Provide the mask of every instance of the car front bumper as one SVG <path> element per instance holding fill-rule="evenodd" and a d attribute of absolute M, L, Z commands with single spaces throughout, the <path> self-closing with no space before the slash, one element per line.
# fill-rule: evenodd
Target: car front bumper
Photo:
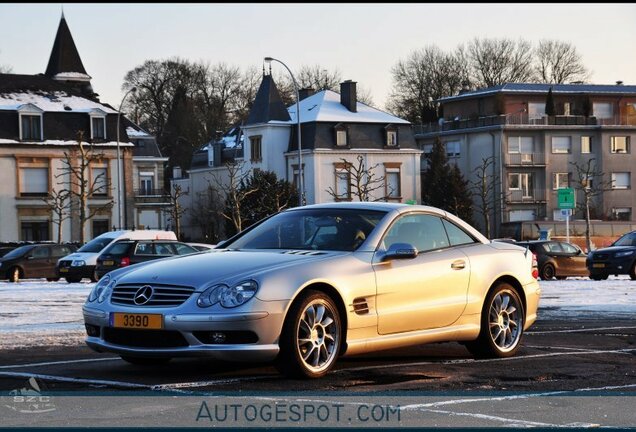
<path fill-rule="evenodd" d="M 122 355 L 145 357 L 207 357 L 230 361 L 271 361 L 276 357 L 279 351 L 278 341 L 284 320 L 284 314 L 288 301 L 262 302 L 258 301 L 252 306 L 257 306 L 257 310 L 210 312 L 189 312 L 164 311 L 136 308 L 132 309 L 110 305 L 98 309 L 86 304 L 83 309 L 84 319 L 89 334 L 85 341 L 88 346 L 98 352 L 110 352 Z M 114 312 L 162 314 L 163 328 L 159 330 L 139 330 L 115 328 L 111 317 Z M 256 336 L 254 340 L 247 343 L 234 343 L 230 340 L 226 342 L 213 343 L 209 337 L 206 339 L 201 336 L 210 334 L 220 334 L 227 335 L 229 340 L 235 334 L 247 334 Z M 170 345 L 169 339 L 179 341 L 173 346 L 163 346 Z M 148 340 L 158 340 L 157 346 L 147 346 L 154 344 Z M 95 328 L 99 328 L 99 332 L 95 335 Z"/>
<path fill-rule="evenodd" d="M 629 274 L 635 260 L 634 255 L 617 258 L 611 258 L 607 260 L 594 260 L 586 259 L 586 266 L 591 274 Z"/>
<path fill-rule="evenodd" d="M 56 271 L 57 275 L 61 278 L 91 278 L 93 275 L 96 266 L 87 265 L 82 266 L 58 267 L 57 266 Z"/>

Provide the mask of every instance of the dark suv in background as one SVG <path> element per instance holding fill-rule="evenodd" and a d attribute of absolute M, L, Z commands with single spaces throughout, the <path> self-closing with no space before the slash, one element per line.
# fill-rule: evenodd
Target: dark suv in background
<path fill-rule="evenodd" d="M 522 247 L 527 247 L 536 255 L 539 269 L 539 274 L 542 280 L 549 280 L 555 278 L 560 280 L 570 276 L 580 276 L 587 277 L 589 274 L 586 265 L 586 256 L 578 246 L 567 242 L 547 240 L 548 241 L 526 241 L 514 243 Z"/>
<path fill-rule="evenodd" d="M 609 247 L 595 250 L 589 254 L 586 263 L 590 273 L 590 278 L 597 280 L 602 280 L 607 279 L 610 274 L 618 275 L 621 274 L 629 274 L 632 280 L 636 280 L 636 230 L 623 235 Z"/>
<path fill-rule="evenodd" d="M 77 247 L 71 244 L 31 244 L 18 247 L 12 250 L 0 258 L 0 279 L 8 279 L 12 282 L 17 282 L 21 279 L 26 278 L 45 278 L 49 281 L 55 281 L 59 280 L 56 269 L 57 260 L 62 257 L 75 251 Z"/>
<path fill-rule="evenodd" d="M 118 268 L 152 260 L 178 255 L 183 255 L 200 252 L 188 244 L 176 241 L 164 240 L 123 240 L 114 243 L 107 248 L 97 259 L 97 264 L 95 270 L 97 277 L 100 278 L 109 272 Z"/>

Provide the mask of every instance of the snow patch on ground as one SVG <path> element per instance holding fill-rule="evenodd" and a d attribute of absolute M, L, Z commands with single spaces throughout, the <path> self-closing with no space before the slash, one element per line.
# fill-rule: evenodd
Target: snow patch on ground
<path fill-rule="evenodd" d="M 43 280 L 26 280 L 18 283 L 0 282 L 0 349 L 52 345 L 83 345 L 85 334 L 82 312 L 82 306 L 94 285 L 90 283 L 47 282 Z M 593 281 L 586 278 L 571 278 L 561 281 L 540 281 L 542 293 L 539 309 L 539 319 L 589 317 L 636 317 L 636 281 L 631 281 L 628 276 L 611 277 L 605 281 Z"/>

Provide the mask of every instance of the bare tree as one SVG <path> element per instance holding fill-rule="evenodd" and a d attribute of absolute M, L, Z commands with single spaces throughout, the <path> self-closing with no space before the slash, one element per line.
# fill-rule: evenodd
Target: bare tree
<path fill-rule="evenodd" d="M 568 42 L 553 40 L 541 40 L 535 50 L 536 63 L 535 68 L 538 77 L 542 82 L 560 84 L 570 81 L 580 80 L 585 82 L 589 77 L 589 73 L 587 69 L 584 65 L 581 56 L 574 45 Z"/>
<path fill-rule="evenodd" d="M 372 199 L 373 192 L 385 188 L 386 179 L 385 176 L 378 176 L 375 171 L 379 164 L 367 167 L 363 155 L 357 155 L 357 165 L 344 158 L 341 158 L 343 170 L 346 174 L 350 188 L 351 196 L 356 198 L 360 201 L 386 201 L 393 191 L 389 190 L 379 198 Z M 325 191 L 335 199 L 348 198 L 342 194 L 338 194 L 336 190 L 331 186 Z"/>
<path fill-rule="evenodd" d="M 470 182 L 470 190 L 473 196 L 473 203 L 475 211 L 482 216 L 483 220 L 484 233 L 487 238 L 491 238 L 492 232 L 491 216 L 496 210 L 497 202 L 500 200 L 494 199 L 500 184 L 499 177 L 492 173 L 494 165 L 494 156 L 490 156 L 486 158 L 482 158 L 482 162 L 473 171 L 475 179 Z"/>
<path fill-rule="evenodd" d="M 393 86 L 387 105 L 387 109 L 396 115 L 407 119 L 413 123 L 429 122 L 437 118 L 436 100 L 442 97 L 456 94 L 462 88 L 462 82 L 468 78 L 467 64 L 460 50 L 453 53 L 445 53 L 438 46 L 430 45 L 422 49 L 412 52 L 405 60 L 401 60 L 391 69 Z"/>
<path fill-rule="evenodd" d="M 224 238 L 224 225 L 219 217 L 224 208 L 224 201 L 215 187 L 209 184 L 206 189 L 197 193 L 197 198 L 192 207 L 191 212 L 191 219 L 193 224 L 199 227 L 202 236 L 202 240 L 206 242 L 217 243 L 220 239 Z"/>
<path fill-rule="evenodd" d="M 181 197 L 189 195 L 189 192 L 182 189 L 181 185 L 177 184 L 173 184 L 169 191 L 168 198 L 169 204 L 164 211 L 173 225 L 176 236 L 180 240 L 182 239 L 181 226 L 181 219 L 187 210 L 187 208 L 182 206 L 180 202 Z"/>
<path fill-rule="evenodd" d="M 530 82 L 535 81 L 533 66 L 533 53 L 530 42 L 522 39 L 516 40 L 504 38 L 483 39 L 478 37 L 468 43 L 466 55 L 470 63 L 470 67 L 473 80 L 479 87 L 489 87 L 511 82 Z"/>
<path fill-rule="evenodd" d="M 577 203 L 577 209 L 583 211 L 586 223 L 585 238 L 586 236 L 586 244 L 588 252 L 592 250 L 592 246 L 590 230 L 591 209 L 595 204 L 595 198 L 601 195 L 612 188 L 612 181 L 604 181 L 604 173 L 600 171 L 599 167 L 597 166 L 595 158 L 591 158 L 582 163 L 574 162 L 570 162 L 574 170 L 573 181 L 575 191 L 579 191 L 582 198 L 582 202 Z"/>
<path fill-rule="evenodd" d="M 68 175 L 69 183 L 67 190 L 71 202 L 71 206 L 76 208 L 79 214 L 80 234 L 80 243 L 85 243 L 84 230 L 86 222 L 101 212 L 108 211 L 113 207 L 114 201 L 106 197 L 110 186 L 109 179 L 105 177 L 103 172 L 93 177 L 89 172 L 93 164 L 105 161 L 104 154 L 96 150 L 92 143 L 83 142 L 84 135 L 83 131 L 77 131 L 77 138 L 78 146 L 71 151 L 65 151 L 62 160 L 63 165 L 60 172 L 54 177 L 61 178 Z M 98 197 L 108 200 L 97 205 L 88 206 L 89 199 Z M 61 180 L 60 185 L 65 185 Z"/>
<path fill-rule="evenodd" d="M 41 200 L 45 202 L 47 209 L 54 215 L 53 222 L 58 227 L 57 232 L 57 243 L 62 243 L 62 230 L 64 221 L 72 217 L 70 206 L 70 192 L 66 189 L 62 189 L 58 190 L 55 190 L 46 197 Z"/>
<path fill-rule="evenodd" d="M 208 180 L 209 184 L 217 189 L 225 198 L 225 206 L 218 213 L 221 217 L 225 218 L 236 233 L 240 232 L 243 228 L 243 221 L 241 209 L 242 203 L 251 195 L 259 191 L 259 188 L 249 189 L 245 189 L 240 187 L 249 178 L 251 170 L 245 170 L 245 161 L 236 161 L 232 162 L 226 162 L 224 165 L 226 169 L 227 181 L 225 181 L 217 175 L 213 174 L 212 179 L 214 185 Z"/>

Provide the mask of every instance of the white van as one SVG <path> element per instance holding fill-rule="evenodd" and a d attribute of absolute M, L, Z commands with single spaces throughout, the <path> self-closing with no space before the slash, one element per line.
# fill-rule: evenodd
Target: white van
<path fill-rule="evenodd" d="M 83 278 L 90 278 L 94 283 L 98 279 L 95 273 L 95 268 L 97 259 L 104 249 L 105 249 L 112 243 L 119 240 L 177 240 L 175 233 L 171 231 L 153 230 L 122 230 L 108 232 L 101 235 L 88 242 L 75 252 L 58 260 L 56 268 L 59 277 L 64 277 L 68 283 L 78 282 Z"/>

